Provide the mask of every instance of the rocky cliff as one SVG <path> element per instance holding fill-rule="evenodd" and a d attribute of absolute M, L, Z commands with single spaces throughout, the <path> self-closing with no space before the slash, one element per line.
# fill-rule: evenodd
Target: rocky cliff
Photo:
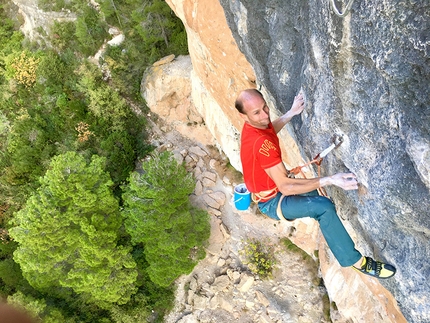
<path fill-rule="evenodd" d="M 428 261 L 430 254 L 430 218 L 428 214 L 430 181 L 430 136 L 428 127 L 430 119 L 430 99 L 428 89 L 430 74 L 428 33 L 430 5 L 426 0 L 416 1 L 387 0 L 379 2 L 357 1 L 352 4 L 351 11 L 343 18 L 335 14 L 328 1 L 274 1 L 259 2 L 247 0 L 167 0 L 169 4 L 186 26 L 193 69 L 190 76 L 192 101 L 219 145 L 236 168 L 240 170 L 238 155 L 241 121 L 234 111 L 233 102 L 239 91 L 248 87 L 260 87 L 276 115 L 289 109 L 295 94 L 302 90 L 306 98 L 306 111 L 281 133 L 286 165 L 291 167 L 308 160 L 327 146 L 333 134 L 343 135 L 344 143 L 323 161 L 323 174 L 349 170 L 357 174 L 361 186 L 359 192 L 345 192 L 332 188 L 329 193 L 336 203 L 340 215 L 361 252 L 389 261 L 399 269 L 394 279 L 377 281 L 341 268 L 322 242 L 318 245 L 322 272 L 331 300 L 335 301 L 340 312 L 352 322 L 405 322 L 430 322 L 430 265 Z M 334 2 L 340 7 L 347 1 Z M 306 240 L 297 243 L 306 245 Z"/>

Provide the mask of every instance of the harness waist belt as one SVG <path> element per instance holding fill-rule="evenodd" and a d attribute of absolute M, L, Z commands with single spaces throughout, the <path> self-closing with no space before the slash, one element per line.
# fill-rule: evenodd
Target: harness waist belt
<path fill-rule="evenodd" d="M 275 189 L 265 190 L 267 191 L 262 191 L 255 193 L 252 194 L 252 200 L 257 203 L 260 202 L 266 202 L 276 196 L 279 191 L 277 187 L 273 188 Z"/>

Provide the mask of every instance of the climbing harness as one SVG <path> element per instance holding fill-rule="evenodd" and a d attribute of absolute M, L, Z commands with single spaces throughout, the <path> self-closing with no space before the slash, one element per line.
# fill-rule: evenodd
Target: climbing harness
<path fill-rule="evenodd" d="M 267 201 L 276 196 L 279 191 L 277 187 L 274 188 L 270 190 L 262 191 L 255 193 L 252 194 L 252 198 L 253 202 L 257 203 L 258 202 L 263 202 Z"/>
<path fill-rule="evenodd" d="M 301 174 L 305 179 L 306 177 L 302 170 L 303 168 L 308 166 L 312 164 L 316 164 L 318 167 L 318 177 L 321 177 L 321 164 L 325 156 L 334 149 L 338 148 L 342 143 L 343 141 L 343 136 L 335 134 L 334 134 L 331 139 L 332 144 L 314 157 L 314 159 L 304 165 L 298 166 L 288 171 L 288 176 L 293 179 L 296 175 Z M 324 189 L 322 187 L 317 190 L 321 193 L 320 194 L 327 197 L 328 196 Z"/>
<path fill-rule="evenodd" d="M 337 16 L 344 18 L 349 12 L 351 8 L 354 1 L 355 0 L 349 0 L 349 1 L 345 8 L 343 13 L 340 13 L 336 6 L 335 1 L 336 0 L 330 0 L 330 3 L 333 9 L 333 10 Z"/>
<path fill-rule="evenodd" d="M 318 177 L 322 176 L 321 175 L 321 164 L 323 159 L 328 153 L 337 148 L 341 145 L 343 141 L 343 137 L 340 135 L 334 134 L 331 139 L 332 144 L 314 157 L 314 159 L 304 165 L 298 166 L 288 171 L 288 177 L 293 178 L 300 173 L 305 179 L 306 177 L 302 170 L 303 168 L 315 163 L 318 167 Z M 286 221 L 288 222 L 293 220 L 286 219 L 283 214 L 281 204 L 283 199 L 286 196 L 282 194 L 278 202 L 277 206 L 276 213 L 278 217 L 281 221 Z M 317 189 L 318 193 L 323 196 L 328 197 L 327 193 L 323 187 Z"/>
<path fill-rule="evenodd" d="M 305 174 L 303 173 L 302 169 L 312 164 L 316 164 L 318 167 L 318 177 L 321 177 L 321 165 L 323 158 L 327 156 L 332 150 L 338 148 L 343 142 L 343 136 L 335 134 L 331 138 L 332 144 L 314 157 L 312 160 L 305 164 L 294 168 L 290 170 L 287 170 L 288 174 L 288 177 L 293 178 L 299 174 L 304 178 L 306 178 Z M 252 194 L 252 199 L 255 203 L 267 201 L 276 196 L 279 191 L 277 187 L 270 190 L 258 192 Z M 282 211 L 281 205 L 282 201 L 285 196 L 282 194 L 278 202 L 276 212 L 278 216 L 281 221 L 292 221 L 287 219 L 283 216 Z M 321 187 L 317 189 L 320 195 L 327 197 L 328 195 L 324 188 Z"/>

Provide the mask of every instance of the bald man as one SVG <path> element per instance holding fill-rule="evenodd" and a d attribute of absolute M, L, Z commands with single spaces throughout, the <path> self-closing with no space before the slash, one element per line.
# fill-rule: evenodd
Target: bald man
<path fill-rule="evenodd" d="M 369 257 L 363 257 L 360 252 L 355 249 L 354 243 L 345 229 L 336 212 L 335 207 L 331 200 L 316 193 L 318 188 L 330 185 L 334 185 L 346 190 L 354 190 L 358 188 L 358 183 L 355 175 L 351 173 L 340 173 L 330 176 L 310 179 L 290 178 L 283 162 L 277 134 L 293 117 L 300 114 L 304 108 L 304 100 L 301 94 L 296 96 L 290 110 L 280 117 L 272 122 L 270 118 L 269 109 L 262 94 L 257 89 L 248 89 L 241 92 L 235 102 L 235 106 L 241 118 L 245 121 L 241 136 L 241 148 L 240 153 L 245 183 L 262 213 L 276 220 L 283 218 L 287 220 L 292 220 L 305 217 L 311 217 L 318 221 L 322 232 L 328 245 L 341 266 L 346 267 L 351 266 L 359 272 L 382 279 L 392 277 L 397 270 L 391 265 L 376 261 Z"/>

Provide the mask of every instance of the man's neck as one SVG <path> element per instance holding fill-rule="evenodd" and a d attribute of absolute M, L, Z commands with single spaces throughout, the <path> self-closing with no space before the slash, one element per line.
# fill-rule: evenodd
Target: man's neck
<path fill-rule="evenodd" d="M 270 126 L 269 125 L 265 126 L 260 126 L 252 125 L 248 122 L 245 121 L 245 123 L 251 127 L 255 128 L 256 129 L 265 130 L 270 128 Z"/>

